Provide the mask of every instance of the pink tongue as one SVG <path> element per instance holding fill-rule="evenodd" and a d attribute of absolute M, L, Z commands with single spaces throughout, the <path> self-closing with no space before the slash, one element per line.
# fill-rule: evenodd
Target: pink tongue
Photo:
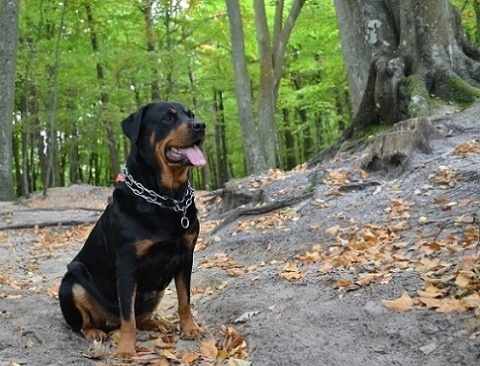
<path fill-rule="evenodd" d="M 203 166 L 207 163 L 206 162 L 205 158 L 201 150 L 200 150 L 198 146 L 193 146 L 193 147 L 182 149 L 180 149 L 182 153 L 186 155 L 192 164 L 196 166 Z"/>

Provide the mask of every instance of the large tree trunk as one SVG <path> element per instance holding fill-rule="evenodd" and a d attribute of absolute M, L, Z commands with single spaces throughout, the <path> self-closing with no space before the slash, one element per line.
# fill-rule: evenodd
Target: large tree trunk
<path fill-rule="evenodd" d="M 18 15 L 19 5 L 17 0 L 0 0 L 0 87 L 0 150 L 0 201 L 14 200 L 15 196 L 12 169 L 12 137 L 14 102 L 16 54 L 18 30 Z"/>
<path fill-rule="evenodd" d="M 462 34 L 458 11 L 446 0 L 369 0 L 363 1 L 335 0 L 335 4 L 341 37 L 342 48 L 346 62 L 353 108 L 357 113 L 350 128 L 344 136 L 349 137 L 356 131 L 373 124 L 382 123 L 394 123 L 408 117 L 414 117 L 431 113 L 430 106 L 430 95 L 461 102 L 470 102 L 480 96 L 480 50 L 472 46 Z"/>

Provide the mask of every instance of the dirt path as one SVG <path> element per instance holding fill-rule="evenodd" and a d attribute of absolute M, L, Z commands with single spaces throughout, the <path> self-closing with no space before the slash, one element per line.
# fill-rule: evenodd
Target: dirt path
<path fill-rule="evenodd" d="M 414 156 L 403 173 L 366 174 L 359 168 L 362 152 L 342 156 L 313 169 L 300 168 L 293 172 L 275 172 L 243 180 L 239 185 L 260 191 L 264 204 L 301 195 L 307 197 L 294 205 L 260 215 L 242 216 L 210 235 L 215 226 L 230 214 L 221 212 L 222 200 L 204 191 L 198 194 L 203 232 L 195 258 L 193 303 L 199 320 L 208 332 L 207 341 L 195 342 L 180 341 L 176 335 L 175 291 L 169 291 L 157 314 L 166 319 L 162 334 L 140 333 L 143 356 L 132 364 L 173 365 L 317 365 L 326 366 L 425 365 L 430 366 L 471 365 L 480 364 L 480 244 L 478 219 L 480 200 L 480 132 L 478 107 L 452 116 L 440 123 L 449 137 L 435 142 L 433 154 Z M 36 197 L 20 204 L 0 204 L 0 365 L 88 365 L 123 364 L 109 357 L 109 344 L 92 351 L 83 338 L 66 328 L 55 297 L 56 289 L 66 265 L 83 243 L 92 225 L 5 230 L 6 226 L 58 220 L 68 222 L 74 219 L 95 220 L 111 190 L 85 186 L 52 190 L 47 201 Z M 208 337 L 214 337 L 216 344 L 208 343 Z"/>

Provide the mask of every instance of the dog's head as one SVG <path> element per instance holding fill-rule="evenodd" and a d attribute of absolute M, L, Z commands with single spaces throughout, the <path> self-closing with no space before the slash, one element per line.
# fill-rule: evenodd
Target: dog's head
<path fill-rule="evenodd" d="M 160 103 L 152 103 L 142 107 L 137 111 L 122 121 L 122 129 L 131 142 L 132 146 L 136 146 L 136 151 L 150 164 L 157 165 L 161 172 L 161 179 L 164 186 L 175 189 L 179 185 L 187 181 L 187 171 L 189 166 L 202 166 L 206 164 L 205 158 L 200 148 L 205 136 L 205 123 L 195 118 L 193 113 L 179 102 L 162 102 Z"/>

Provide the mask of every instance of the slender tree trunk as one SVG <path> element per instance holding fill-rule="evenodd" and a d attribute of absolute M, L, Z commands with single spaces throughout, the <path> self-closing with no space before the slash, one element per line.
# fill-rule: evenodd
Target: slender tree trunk
<path fill-rule="evenodd" d="M 46 196 L 49 187 L 55 187 L 60 183 L 58 179 L 59 178 L 58 151 L 58 147 L 56 121 L 56 116 L 58 93 L 58 74 L 60 54 L 60 45 L 64 29 L 64 19 L 67 7 L 67 1 L 65 0 L 63 3 L 61 18 L 56 41 L 54 57 L 54 63 L 50 70 L 51 74 L 51 89 L 50 91 L 52 99 L 50 102 L 48 137 L 47 148 L 47 154 L 48 158 L 47 163 L 47 170 L 46 179 L 43 183 L 43 196 Z"/>
<path fill-rule="evenodd" d="M 290 112 L 287 108 L 283 108 L 282 110 L 284 126 L 284 131 L 285 129 L 284 135 L 286 155 L 286 169 L 292 169 L 296 165 L 295 142 L 292 132 L 292 128 L 290 118 Z"/>
<path fill-rule="evenodd" d="M 228 163 L 227 150 L 225 139 L 225 118 L 223 104 L 223 96 L 222 92 L 218 90 L 214 90 L 214 99 L 215 121 L 215 142 L 216 154 L 215 152 L 216 160 L 216 166 L 217 188 L 223 186 L 230 178 Z"/>
<path fill-rule="evenodd" d="M 9 201 L 15 199 L 15 195 L 12 170 L 12 137 L 15 83 L 16 52 L 18 37 L 18 17 L 19 5 L 18 0 L 1 0 L 0 5 L 0 105 L 0 201 Z"/>
<path fill-rule="evenodd" d="M 143 5 L 143 12 L 145 23 L 146 36 L 147 46 L 147 51 L 150 55 L 154 56 L 156 53 L 156 43 L 154 34 L 154 30 L 152 12 L 152 8 L 153 0 L 144 0 Z M 151 91 L 151 95 L 152 101 L 160 101 L 160 89 L 158 81 L 158 71 L 155 66 L 152 70 Z"/>
<path fill-rule="evenodd" d="M 101 92 L 100 99 L 102 106 L 102 116 L 106 130 L 107 140 L 110 156 L 110 165 L 111 169 L 110 173 L 114 178 L 120 171 L 119 155 L 118 150 L 117 141 L 112 122 L 106 117 L 107 107 L 109 103 L 109 96 L 105 89 L 105 79 L 103 65 L 99 62 L 97 62 L 96 67 L 98 80 L 102 91 Z M 89 3 L 85 4 L 92 48 L 95 53 L 99 53 L 99 48 L 100 50 L 98 39 L 96 32 L 92 9 Z"/>
<path fill-rule="evenodd" d="M 22 116 L 21 147 L 22 155 L 21 170 L 20 175 L 17 179 L 20 181 L 21 187 L 20 194 L 26 198 L 29 198 L 30 194 L 30 186 L 29 182 L 31 178 L 30 173 L 30 164 L 29 147 L 31 143 L 30 119 L 31 120 L 29 105 L 30 93 L 29 77 L 28 66 L 27 68 L 25 86 L 21 104 Z"/>
<path fill-rule="evenodd" d="M 21 146 L 22 135 L 18 136 L 18 134 L 13 133 L 12 144 L 13 167 L 15 174 L 14 174 L 16 190 L 20 196 L 23 196 L 23 192 L 22 181 L 20 152 Z"/>
<path fill-rule="evenodd" d="M 265 8 L 265 4 L 264 0 L 253 0 L 254 5 L 257 40 L 260 54 L 260 79 L 259 88 L 258 119 L 259 133 L 268 167 L 275 167 L 279 163 L 278 144 L 278 137 L 275 118 L 275 112 L 281 78 L 283 73 L 284 59 L 287 45 L 296 20 L 306 0 L 295 0 L 292 4 L 288 16 L 284 22 L 284 0 L 279 0 L 275 2 L 275 13 L 272 37 L 270 34 Z"/>
<path fill-rule="evenodd" d="M 245 53 L 243 27 L 239 4 L 238 0 L 226 0 L 228 16 L 229 18 L 231 39 L 232 43 L 232 57 L 236 82 L 236 89 L 237 103 L 244 150 L 246 169 L 247 174 L 263 171 L 268 168 L 259 138 L 256 132 L 255 119 L 250 81 L 248 73 Z"/>

